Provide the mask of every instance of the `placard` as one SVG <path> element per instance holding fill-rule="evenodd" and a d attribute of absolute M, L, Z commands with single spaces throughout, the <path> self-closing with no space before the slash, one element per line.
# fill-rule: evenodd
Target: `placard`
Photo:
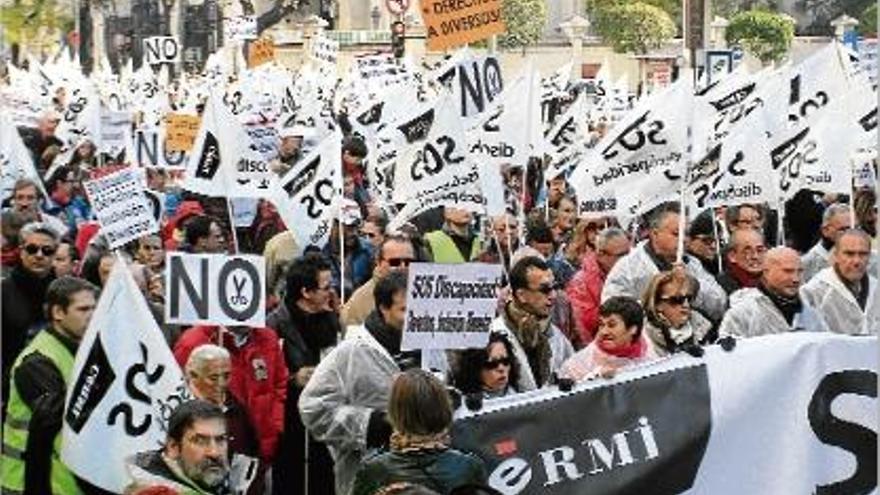
<path fill-rule="evenodd" d="M 116 248 L 142 236 L 158 231 L 158 225 L 153 215 L 153 210 L 144 193 L 146 181 L 144 170 L 129 167 L 97 179 L 86 181 L 83 184 L 94 212 L 101 226 L 100 233 L 106 237 L 111 248 Z"/>
<path fill-rule="evenodd" d="M 180 59 L 181 50 L 178 42 L 176 38 L 171 36 L 155 36 L 143 39 L 143 52 L 146 64 L 153 65 L 153 64 L 172 63 L 176 62 Z"/>
<path fill-rule="evenodd" d="M 442 51 L 452 47 L 474 42 L 505 32 L 506 27 L 502 14 L 502 0 L 464 1 L 434 0 L 423 0 L 421 4 L 423 21 L 425 26 L 427 39 L 427 49 L 433 51 Z"/>
<path fill-rule="evenodd" d="M 245 15 L 224 19 L 224 38 L 228 40 L 233 40 L 240 41 L 256 39 L 258 36 L 258 28 L 256 16 L 249 16 Z"/>
<path fill-rule="evenodd" d="M 273 61 L 275 57 L 275 46 L 273 38 L 267 36 L 259 39 L 250 44 L 248 48 L 248 67 L 253 68 L 266 63 Z"/>
<path fill-rule="evenodd" d="M 196 115 L 178 114 L 169 114 L 166 118 L 166 133 L 165 150 L 175 152 L 188 152 L 192 150 L 199 129 L 200 121 L 200 117 Z"/>

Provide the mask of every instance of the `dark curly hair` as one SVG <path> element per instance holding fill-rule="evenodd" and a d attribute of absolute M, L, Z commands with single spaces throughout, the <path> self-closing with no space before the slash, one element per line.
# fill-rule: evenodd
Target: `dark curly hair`
<path fill-rule="evenodd" d="M 458 368 L 453 375 L 454 386 L 464 394 L 478 393 L 483 391 L 480 375 L 483 365 L 489 360 L 489 348 L 495 343 L 502 343 L 511 361 L 508 386 L 519 392 L 519 366 L 514 357 L 512 344 L 504 333 L 492 332 L 489 337 L 489 341 L 485 348 L 463 350 L 460 355 Z"/>

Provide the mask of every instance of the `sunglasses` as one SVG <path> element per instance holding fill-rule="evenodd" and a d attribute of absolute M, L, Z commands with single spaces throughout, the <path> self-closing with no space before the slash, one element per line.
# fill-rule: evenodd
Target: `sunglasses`
<path fill-rule="evenodd" d="M 483 363 L 483 368 L 488 370 L 492 370 L 497 368 L 502 365 L 505 366 L 510 367 L 512 362 L 510 357 L 505 357 L 489 360 Z"/>
<path fill-rule="evenodd" d="M 389 266 L 396 268 L 401 266 L 408 267 L 414 260 L 411 258 L 390 258 L 386 260 Z"/>
<path fill-rule="evenodd" d="M 41 252 L 43 256 L 51 256 L 55 254 L 57 249 L 56 247 L 48 245 L 41 246 L 37 245 L 30 244 L 23 247 L 23 250 L 29 255 L 33 256 L 40 252 Z"/>
<path fill-rule="evenodd" d="M 531 289 L 531 290 L 542 293 L 542 294 L 547 295 L 548 295 L 558 289 L 557 288 L 556 286 L 552 284 L 543 284 L 538 287 L 539 288 Z"/>
<path fill-rule="evenodd" d="M 677 306 L 682 305 L 686 302 L 689 304 L 693 302 L 695 296 L 691 295 L 678 295 L 676 296 L 662 297 L 658 300 Z"/>

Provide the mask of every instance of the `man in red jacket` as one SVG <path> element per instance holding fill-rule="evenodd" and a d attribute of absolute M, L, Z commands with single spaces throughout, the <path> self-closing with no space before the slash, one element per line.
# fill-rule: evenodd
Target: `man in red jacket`
<path fill-rule="evenodd" d="M 284 427 L 284 408 L 287 392 L 288 374 L 278 337 L 273 329 L 268 328 L 196 326 L 185 331 L 174 346 L 174 356 L 183 369 L 191 352 L 202 344 L 218 344 L 229 351 L 231 359 L 231 371 L 229 390 L 238 403 L 242 405 L 255 428 L 259 443 L 261 460 L 270 465 L 276 454 L 279 437 Z"/>

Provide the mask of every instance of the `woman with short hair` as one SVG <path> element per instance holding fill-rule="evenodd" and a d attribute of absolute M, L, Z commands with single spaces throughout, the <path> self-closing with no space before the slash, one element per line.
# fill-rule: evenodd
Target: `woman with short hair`
<path fill-rule="evenodd" d="M 371 495 L 391 484 L 406 482 L 423 486 L 442 494 L 448 494 L 458 486 L 476 483 L 484 483 L 486 479 L 485 467 L 477 457 L 450 448 L 449 431 L 453 417 L 451 401 L 444 385 L 428 372 L 420 369 L 411 369 L 399 375 L 393 385 L 389 402 L 388 417 L 393 429 L 390 451 L 366 458 L 356 476 L 352 494 L 357 495 Z"/>
<path fill-rule="evenodd" d="M 713 343 L 718 336 L 711 322 L 699 312 L 693 310 L 692 305 L 699 290 L 699 282 L 682 270 L 674 270 L 658 273 L 650 281 L 643 295 L 642 304 L 645 310 L 646 321 L 644 331 L 659 356 L 671 354 L 682 351 L 689 351 L 695 348 Z"/>

